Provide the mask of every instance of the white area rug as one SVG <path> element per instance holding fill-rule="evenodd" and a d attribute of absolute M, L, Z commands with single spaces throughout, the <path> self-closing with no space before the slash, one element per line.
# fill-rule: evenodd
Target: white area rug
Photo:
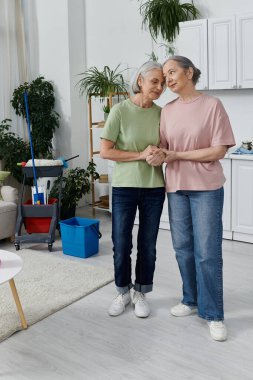
<path fill-rule="evenodd" d="M 78 259 L 63 255 L 56 255 L 52 253 L 28 249 L 22 249 L 16 253 L 23 259 L 23 266 L 22 270 L 14 279 L 27 322 L 29 326 L 37 322 L 81 298 L 93 292 L 97 289 L 107 284 L 113 280 L 113 270 L 109 268 L 104 268 L 97 266 L 91 266 L 87 264 L 85 259 Z M 0 341 L 4 340 L 16 331 L 21 330 L 21 325 L 19 317 L 9 284 L 10 283 L 6 283 L 0 286 Z"/>

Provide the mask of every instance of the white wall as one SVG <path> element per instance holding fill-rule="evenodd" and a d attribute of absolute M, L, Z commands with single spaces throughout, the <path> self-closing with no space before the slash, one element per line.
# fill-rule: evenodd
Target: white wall
<path fill-rule="evenodd" d="M 86 116 L 84 112 L 84 100 L 79 97 L 78 90 L 75 86 L 78 79 L 76 75 L 84 69 L 85 63 L 85 40 L 84 31 L 85 19 L 84 4 L 83 0 L 36 0 L 36 7 L 35 11 L 37 18 L 37 47 L 33 41 L 34 55 L 37 56 L 38 64 L 35 70 L 31 70 L 33 76 L 42 75 L 48 80 L 53 82 L 56 94 L 56 110 L 61 116 L 60 123 L 60 127 L 57 131 L 55 140 L 56 156 L 62 155 L 66 158 L 79 154 L 81 156 L 69 165 L 79 166 L 86 166 L 88 158 L 87 148 L 88 132 L 85 123 Z"/>
<path fill-rule="evenodd" d="M 203 18 L 213 18 L 226 16 L 230 16 L 236 14 L 252 12 L 253 8 L 252 0 L 194 0 L 195 5 L 200 11 Z"/>
<path fill-rule="evenodd" d="M 138 10 L 140 2 L 133 0 L 126 0 L 122 1 L 116 0 L 91 0 L 93 1 L 86 0 L 86 35 L 87 57 L 87 68 L 94 65 L 101 69 L 106 64 L 113 68 L 120 64 L 126 65 L 130 68 L 137 67 L 149 58 L 146 54 L 150 54 L 152 50 L 152 42 L 149 33 L 141 29 L 142 19 Z"/>
<path fill-rule="evenodd" d="M 71 163 L 74 167 L 78 165 L 82 167 L 87 166 L 88 160 L 88 153 L 87 146 L 89 139 L 87 124 L 87 109 L 86 100 L 82 97 L 79 96 L 79 91 L 76 85 L 79 79 L 77 74 L 83 71 L 85 67 L 86 47 L 84 28 L 85 22 L 85 9 L 83 0 L 69 0 L 68 3 L 69 16 L 68 20 L 69 40 L 69 68 L 70 90 L 70 96 L 71 118 L 68 128 L 70 132 L 71 139 L 66 144 L 71 146 L 71 156 L 79 154 L 79 158 L 72 161 Z"/>

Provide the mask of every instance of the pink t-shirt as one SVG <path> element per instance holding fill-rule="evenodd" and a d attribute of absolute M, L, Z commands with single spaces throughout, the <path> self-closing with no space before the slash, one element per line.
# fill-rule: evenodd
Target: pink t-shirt
<path fill-rule="evenodd" d="M 234 146 L 235 142 L 228 116 L 220 100 L 211 96 L 202 93 L 198 98 L 189 102 L 184 102 L 178 98 L 170 102 L 162 109 L 160 131 L 160 146 L 169 150 L 179 152 L 195 150 L 215 146 L 225 145 L 229 147 Z M 166 169 L 166 188 L 167 192 L 174 192 L 178 190 L 214 190 L 223 186 L 225 179 L 220 161 L 204 162 L 178 160 L 167 164 Z"/>

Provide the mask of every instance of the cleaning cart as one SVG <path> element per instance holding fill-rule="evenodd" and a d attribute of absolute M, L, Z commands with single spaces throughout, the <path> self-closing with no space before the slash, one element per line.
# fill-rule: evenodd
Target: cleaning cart
<path fill-rule="evenodd" d="M 23 179 L 21 193 L 18 206 L 18 213 L 16 227 L 14 245 L 18 251 L 21 243 L 48 243 L 48 249 L 51 253 L 55 237 L 55 231 L 59 224 L 60 209 L 61 201 L 61 180 L 60 185 L 58 201 L 53 202 L 49 202 L 49 204 L 30 204 L 24 203 L 24 194 L 26 179 L 31 178 L 36 182 L 37 178 L 48 177 L 58 177 L 62 178 L 63 170 L 63 166 L 36 166 L 36 178 L 34 178 L 33 166 L 26 166 L 22 167 Z M 32 221 L 35 221 L 45 227 L 45 221 L 48 222 L 48 232 L 35 232 L 29 233 L 31 230 Z M 26 233 L 21 234 L 25 228 Z"/>

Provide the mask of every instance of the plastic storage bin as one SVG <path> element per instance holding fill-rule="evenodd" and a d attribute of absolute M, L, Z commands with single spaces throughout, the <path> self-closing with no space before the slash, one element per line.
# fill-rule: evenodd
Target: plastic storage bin
<path fill-rule="evenodd" d="M 99 249 L 99 238 L 101 237 L 101 233 L 99 231 L 99 220 L 82 218 L 78 217 L 74 217 L 60 222 L 61 236 L 62 240 L 63 254 L 69 255 L 77 257 L 86 258 L 98 253 Z"/>

